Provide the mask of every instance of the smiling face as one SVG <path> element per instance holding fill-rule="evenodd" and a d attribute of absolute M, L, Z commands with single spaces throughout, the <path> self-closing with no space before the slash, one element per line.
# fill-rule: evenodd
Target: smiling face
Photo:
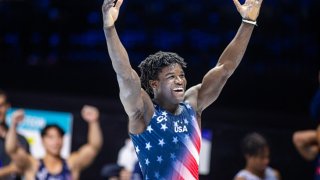
<path fill-rule="evenodd" d="M 178 104 L 184 100 L 185 91 L 187 82 L 183 69 L 182 69 L 181 65 L 175 63 L 168 66 L 162 68 L 158 75 L 158 80 L 150 80 L 150 85 L 153 89 L 155 99 L 161 99 L 161 102 L 166 102 L 172 104 Z"/>

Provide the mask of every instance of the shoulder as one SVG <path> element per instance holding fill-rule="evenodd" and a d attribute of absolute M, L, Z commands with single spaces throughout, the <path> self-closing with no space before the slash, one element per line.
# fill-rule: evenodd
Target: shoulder
<path fill-rule="evenodd" d="M 245 170 L 241 170 L 235 175 L 234 180 L 246 180 L 247 172 Z"/>
<path fill-rule="evenodd" d="M 281 175 L 279 171 L 275 169 L 272 169 L 275 177 L 279 180 L 281 179 Z"/>
<path fill-rule="evenodd" d="M 269 176 L 274 177 L 278 180 L 282 179 L 280 178 L 281 176 L 279 171 L 273 168 L 269 167 L 266 169 L 266 175 Z"/>
<path fill-rule="evenodd" d="M 188 103 L 196 110 L 197 110 L 197 103 L 198 97 L 198 93 L 201 87 L 201 84 L 196 84 L 198 85 L 193 86 L 186 91 L 184 101 Z"/>

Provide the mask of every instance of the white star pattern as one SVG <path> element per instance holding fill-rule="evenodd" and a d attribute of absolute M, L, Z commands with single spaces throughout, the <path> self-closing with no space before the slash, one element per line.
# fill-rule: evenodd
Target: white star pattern
<path fill-rule="evenodd" d="M 148 166 L 150 163 L 151 162 L 147 159 L 149 158 L 145 159 L 145 164 Z"/>
<path fill-rule="evenodd" d="M 174 153 L 170 153 L 170 158 L 174 160 L 176 157 Z"/>
<path fill-rule="evenodd" d="M 152 131 L 154 130 L 152 128 L 150 124 L 147 128 L 147 130 L 150 134 L 151 132 Z"/>
<path fill-rule="evenodd" d="M 160 177 L 159 172 L 156 172 L 155 174 L 155 178 L 159 179 L 158 178 Z"/>
<path fill-rule="evenodd" d="M 196 121 L 196 120 L 195 116 L 191 116 L 192 120 L 195 121 Z"/>
<path fill-rule="evenodd" d="M 187 140 L 190 138 L 186 133 L 185 138 Z"/>
<path fill-rule="evenodd" d="M 146 149 L 150 150 L 151 146 L 152 147 L 149 141 L 147 144 L 146 142 L 146 148 L 145 146 Z"/>
<path fill-rule="evenodd" d="M 157 162 L 161 163 L 163 161 L 162 156 L 157 156 Z"/>
<path fill-rule="evenodd" d="M 178 140 L 178 138 L 177 137 L 173 137 L 173 141 L 172 142 L 176 144 L 177 144 Z"/>
<path fill-rule="evenodd" d="M 163 111 L 162 114 L 163 116 L 167 116 L 167 112 Z"/>
<path fill-rule="evenodd" d="M 165 132 L 168 127 L 165 125 L 167 124 L 161 124 L 161 130 L 162 128 Z"/>
<path fill-rule="evenodd" d="M 140 168 L 145 170 L 144 177 L 145 180 L 166 180 L 162 170 L 164 168 L 170 172 L 169 167 L 174 168 L 171 164 L 172 163 L 180 162 L 180 158 L 184 158 L 184 152 L 188 150 L 191 152 L 193 157 L 197 160 L 196 158 L 198 154 L 193 147 L 190 149 L 189 145 L 193 145 L 194 138 L 193 133 L 196 131 L 188 131 L 189 127 L 193 127 L 197 117 L 192 110 L 192 106 L 186 104 L 180 107 L 184 109 L 182 113 L 188 113 L 182 115 L 179 117 L 171 117 L 170 113 L 162 109 L 157 105 L 153 114 L 152 120 L 145 129 L 146 132 L 141 134 L 138 140 L 138 136 L 132 136 L 135 143 L 133 147 L 140 160 L 139 164 Z M 172 171 L 176 170 L 177 172 L 181 171 L 173 168 Z"/>
<path fill-rule="evenodd" d="M 158 146 L 159 144 L 162 148 L 164 144 L 165 144 L 164 139 L 160 139 L 162 140 L 159 139 L 159 143 Z"/>
<path fill-rule="evenodd" d="M 138 154 L 139 154 L 140 150 L 138 146 L 137 145 L 135 149 Z"/>

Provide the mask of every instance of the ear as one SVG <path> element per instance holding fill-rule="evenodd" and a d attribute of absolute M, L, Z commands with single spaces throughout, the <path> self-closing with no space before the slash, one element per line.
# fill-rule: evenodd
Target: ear
<path fill-rule="evenodd" d="M 149 80 L 149 85 L 150 85 L 152 89 L 157 89 L 159 85 L 159 81 L 155 80 Z"/>

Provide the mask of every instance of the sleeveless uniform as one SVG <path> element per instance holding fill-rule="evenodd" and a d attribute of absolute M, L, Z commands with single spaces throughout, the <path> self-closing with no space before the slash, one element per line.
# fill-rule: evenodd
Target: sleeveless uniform
<path fill-rule="evenodd" d="M 276 175 L 274 171 L 271 169 L 273 168 L 267 167 L 265 171 L 265 178 L 263 178 L 263 179 L 244 169 L 237 173 L 235 177 L 241 177 L 247 180 L 278 180 Z"/>
<path fill-rule="evenodd" d="M 199 157 L 201 142 L 201 132 L 196 119 L 196 114 L 193 108 L 188 103 L 180 103 L 179 105 L 182 110 L 179 115 L 174 115 L 161 108 L 159 105 L 155 105 L 155 111 L 150 123 L 144 132 L 136 135 L 130 134 L 131 139 L 132 139 L 139 162 L 144 180 L 153 180 L 157 179 L 166 180 L 192 180 L 199 179 L 198 171 L 199 163 Z"/>
<path fill-rule="evenodd" d="M 67 165 L 66 161 L 63 158 L 63 164 L 62 171 L 60 173 L 56 174 L 50 174 L 46 168 L 44 163 L 42 159 L 40 161 L 40 166 L 38 172 L 36 174 L 36 180 L 70 180 L 72 179 L 71 172 Z"/>

